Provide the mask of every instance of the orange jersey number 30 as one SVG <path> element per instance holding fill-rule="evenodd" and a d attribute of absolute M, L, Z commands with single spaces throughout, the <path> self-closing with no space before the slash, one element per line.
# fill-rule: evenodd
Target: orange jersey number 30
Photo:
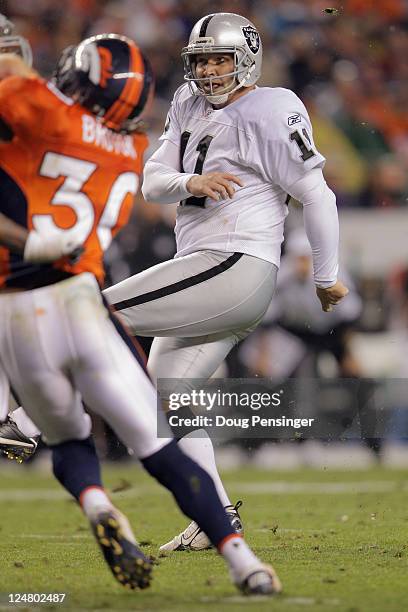
<path fill-rule="evenodd" d="M 12 77 L 0 83 L 0 115 L 13 132 L 15 138 L 0 145 L 0 187 L 5 199 L 0 198 L 0 211 L 26 227 L 45 234 L 72 231 L 83 243 L 85 249 L 76 263 L 64 258 L 51 265 L 41 267 L 41 275 L 49 268 L 73 275 L 86 271 L 94 273 L 101 285 L 104 277 L 103 255 L 117 231 L 128 221 L 142 170 L 143 154 L 148 141 L 144 134 L 124 135 L 112 132 L 87 111 L 41 79 Z M 0 285 L 30 286 L 29 277 L 40 274 L 38 267 L 26 265 L 21 257 L 0 248 Z"/>
<path fill-rule="evenodd" d="M 112 229 L 117 227 L 120 211 L 125 198 L 129 194 L 133 196 L 137 193 L 139 181 L 137 173 L 131 172 L 124 172 L 118 175 L 111 186 L 102 210 L 100 214 L 89 196 L 82 190 L 98 168 L 98 164 L 62 154 L 51 152 L 47 152 L 44 156 L 39 172 L 42 177 L 57 179 L 63 177 L 63 183 L 55 192 L 49 203 L 53 206 L 67 206 L 74 211 L 76 218 L 74 226 L 76 234 L 83 243 L 90 241 L 89 248 L 95 248 L 104 251 L 109 247 L 112 239 Z M 35 230 L 42 232 L 70 231 L 61 229 L 57 224 L 58 214 L 33 214 L 30 219 Z"/>

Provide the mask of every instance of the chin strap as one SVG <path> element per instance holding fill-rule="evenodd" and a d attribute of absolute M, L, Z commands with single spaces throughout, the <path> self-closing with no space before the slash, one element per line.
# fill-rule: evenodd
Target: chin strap
<path fill-rule="evenodd" d="M 212 104 L 216 104 L 217 105 L 226 103 L 231 93 L 232 93 L 237 90 L 236 89 L 235 87 L 232 91 L 224 94 L 218 95 L 206 95 L 202 94 L 206 99 L 206 100 Z"/>

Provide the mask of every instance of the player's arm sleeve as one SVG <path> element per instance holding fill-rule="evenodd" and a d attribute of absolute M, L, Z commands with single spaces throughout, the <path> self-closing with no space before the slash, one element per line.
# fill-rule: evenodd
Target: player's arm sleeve
<path fill-rule="evenodd" d="M 326 159 L 318 151 L 314 142 L 311 122 L 306 109 L 298 97 L 291 92 L 286 92 L 282 98 L 281 110 L 269 118 L 267 112 L 261 120 L 261 129 L 266 136 L 266 146 L 262 149 L 263 163 L 267 179 L 278 185 L 288 194 L 303 204 L 304 225 L 312 248 L 315 285 L 325 288 L 334 285 L 337 279 L 339 230 L 335 195 L 326 184 L 322 171 Z"/>
<path fill-rule="evenodd" d="M 44 86 L 41 80 L 27 77 L 14 76 L 10 76 L 0 82 L 0 119 L 11 131 L 11 133 L 23 137 L 29 134 L 36 134 L 40 131 L 47 116 L 48 109 L 43 103 L 41 94 Z"/>
<path fill-rule="evenodd" d="M 263 164 L 266 177 L 272 182 L 279 185 L 283 190 L 289 193 L 290 187 L 314 168 L 323 168 L 326 160 L 318 151 L 314 142 L 311 122 L 307 110 L 299 98 L 292 92 L 288 92 L 278 101 L 282 110 L 271 112 L 266 108 L 256 128 L 256 133 L 258 145 L 258 154 Z"/>
<path fill-rule="evenodd" d="M 188 181 L 194 174 L 181 173 L 179 170 L 180 158 L 180 147 L 171 140 L 166 139 L 159 148 L 150 158 L 145 165 L 143 179 L 142 191 L 143 195 L 146 200 L 164 204 L 171 203 L 175 203 L 191 196 L 186 186 Z"/>
<path fill-rule="evenodd" d="M 313 261 L 314 279 L 317 286 L 324 288 L 330 287 L 336 283 L 338 270 L 339 228 L 335 194 L 327 185 L 322 172 L 321 168 L 314 168 L 288 188 L 288 193 L 303 205 L 304 226 L 312 249 Z"/>
<path fill-rule="evenodd" d="M 195 174 L 187 174 L 180 171 L 180 153 L 182 105 L 180 99 L 186 86 L 181 86 L 175 93 L 166 119 L 163 133 L 159 139 L 162 144 L 150 158 L 145 165 L 143 180 L 142 192 L 146 200 L 164 204 L 176 203 L 191 196 L 186 186 L 188 181 Z"/>
<path fill-rule="evenodd" d="M 176 90 L 174 95 L 168 112 L 166 118 L 163 132 L 159 138 L 160 141 L 170 141 L 177 146 L 180 144 L 181 132 L 181 125 L 180 121 L 181 113 L 181 106 L 180 97 L 182 93 L 183 85 Z"/>

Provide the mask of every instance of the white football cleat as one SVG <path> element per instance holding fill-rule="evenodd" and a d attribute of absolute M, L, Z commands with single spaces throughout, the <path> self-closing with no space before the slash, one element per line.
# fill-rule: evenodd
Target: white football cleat
<path fill-rule="evenodd" d="M 161 546 L 159 550 L 163 552 L 183 551 L 188 550 L 196 551 L 205 550 L 212 548 L 212 544 L 206 534 L 201 529 L 193 520 L 184 531 L 177 535 L 169 542 Z M 242 505 L 242 501 L 238 501 L 235 505 L 226 506 L 225 509 L 232 526 L 238 534 L 243 534 L 243 527 L 238 510 Z"/>
<path fill-rule="evenodd" d="M 248 596 L 255 595 L 271 596 L 280 593 L 282 590 L 282 585 L 275 571 L 272 566 L 263 564 L 259 562 L 259 564 L 245 571 L 245 573 L 237 576 L 236 573 L 231 572 L 231 576 L 234 583 L 243 594 Z"/>
<path fill-rule="evenodd" d="M 211 543 L 206 535 L 193 520 L 184 531 L 174 537 L 172 540 L 161 546 L 159 550 L 163 552 L 167 552 L 189 550 L 205 550 L 211 547 Z"/>

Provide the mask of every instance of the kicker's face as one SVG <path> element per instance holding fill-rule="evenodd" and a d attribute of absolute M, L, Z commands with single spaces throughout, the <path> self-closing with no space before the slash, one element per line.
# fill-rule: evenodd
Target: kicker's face
<path fill-rule="evenodd" d="M 200 81 L 200 88 L 207 94 L 211 94 L 215 95 L 220 94 L 229 89 L 235 84 L 235 76 L 223 76 L 234 72 L 235 67 L 233 54 L 200 54 L 196 56 L 195 65 L 195 76 L 199 79 L 204 79 L 208 78 L 208 81 Z"/>

